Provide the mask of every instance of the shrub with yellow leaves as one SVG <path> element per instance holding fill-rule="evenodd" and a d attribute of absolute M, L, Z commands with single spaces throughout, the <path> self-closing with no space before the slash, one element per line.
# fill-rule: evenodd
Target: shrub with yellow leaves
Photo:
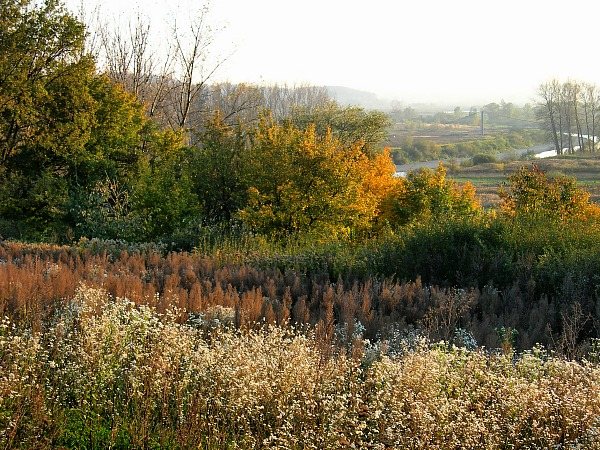
<path fill-rule="evenodd" d="M 409 173 L 407 177 L 398 179 L 397 185 L 388 195 L 383 205 L 383 218 L 387 219 L 391 225 L 404 225 L 414 222 L 424 223 L 436 218 L 471 217 L 478 215 L 482 210 L 481 206 L 475 195 L 475 188 L 469 181 L 461 186 L 453 181 L 446 178 L 446 169 L 441 163 L 435 171 L 426 168 L 421 170 Z"/>

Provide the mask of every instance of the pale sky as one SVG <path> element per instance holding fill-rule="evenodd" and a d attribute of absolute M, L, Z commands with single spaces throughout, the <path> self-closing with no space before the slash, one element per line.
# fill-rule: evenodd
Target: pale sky
<path fill-rule="evenodd" d="M 467 106 L 503 100 L 519 103 L 534 101 L 539 84 L 553 78 L 572 79 L 600 84 L 600 62 L 596 22 L 600 15 L 600 2 L 589 0 L 554 1 L 550 0 L 410 0 L 213 0 L 209 6 L 211 24 L 218 29 L 216 42 L 211 48 L 215 54 L 232 54 L 214 76 L 215 81 L 328 85 L 336 85 L 365 90 L 406 102 L 441 102 Z M 178 6 L 180 10 L 197 9 L 204 3 L 200 0 L 165 1 L 153 0 L 83 0 L 86 10 L 100 2 L 102 10 L 121 19 L 140 10 L 159 29 Z M 82 0 L 67 0 L 67 6 L 76 7 Z"/>

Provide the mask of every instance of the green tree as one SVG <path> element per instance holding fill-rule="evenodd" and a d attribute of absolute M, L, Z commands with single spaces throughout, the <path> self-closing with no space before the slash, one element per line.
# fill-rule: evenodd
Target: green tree
<path fill-rule="evenodd" d="M 205 124 L 203 132 L 198 136 L 198 144 L 193 148 L 192 163 L 193 170 L 192 175 L 193 191 L 201 203 L 204 213 L 205 221 L 212 223 L 229 222 L 237 211 L 245 205 L 247 196 L 247 185 L 244 179 L 244 161 L 247 144 L 247 131 L 240 125 L 227 125 L 219 111 Z"/>
<path fill-rule="evenodd" d="M 146 158 L 153 131 L 137 99 L 106 77 L 97 75 L 93 59 L 84 53 L 85 27 L 73 17 L 55 0 L 41 2 L 12 0 L 0 3 L 0 19 L 3 25 L 0 29 L 0 211 L 2 234 L 23 238 L 61 240 L 67 239 L 83 232 L 75 230 L 97 207 L 98 198 L 113 198 L 105 204 L 115 209 L 114 195 L 105 195 L 107 186 L 118 186 L 117 192 L 131 193 L 141 159 Z"/>
<path fill-rule="evenodd" d="M 181 134 L 168 130 L 161 131 L 151 127 L 143 143 L 144 153 L 135 159 L 132 167 L 127 172 L 119 167 L 123 161 L 101 159 L 92 161 L 108 171 L 97 170 L 89 172 L 93 177 L 93 183 L 86 186 L 77 185 L 77 189 L 72 189 L 71 209 L 72 219 L 75 224 L 75 237 L 96 237 L 108 239 L 123 239 L 129 241 L 144 241 L 167 240 L 171 243 L 175 236 L 188 241 L 200 216 L 200 208 L 197 198 L 192 191 L 190 160 L 190 150 L 181 144 Z M 178 242 L 179 245 L 189 247 L 185 242 Z"/>
<path fill-rule="evenodd" d="M 382 147 L 379 145 L 386 139 L 390 121 L 387 115 L 378 111 L 366 111 L 362 108 L 351 106 L 343 108 L 333 101 L 313 110 L 305 108 L 298 108 L 292 112 L 289 120 L 298 128 L 306 129 L 310 124 L 314 124 L 317 134 L 324 136 L 330 129 L 332 134 L 343 146 L 348 147 L 359 145 L 362 152 L 371 156 L 381 151 Z"/>
<path fill-rule="evenodd" d="M 492 123 L 497 123 L 499 115 L 500 115 L 500 107 L 501 106 L 494 102 L 488 104 L 483 107 L 483 110 L 487 115 L 488 120 Z"/>
<path fill-rule="evenodd" d="M 83 55 L 84 27 L 62 8 L 57 1 L 48 0 L 39 7 L 35 1 L 13 0 L 0 3 L 0 15 L 2 23 L 0 30 L 0 166 L 5 167 L 10 166 L 11 161 L 22 156 L 29 160 L 32 154 L 39 158 L 43 152 L 48 159 L 64 157 L 65 148 L 81 151 L 89 133 L 89 110 L 94 101 L 84 87 L 95 71 L 92 59 Z"/>
<path fill-rule="evenodd" d="M 453 117 L 454 121 L 456 121 L 460 120 L 463 116 L 464 115 L 462 111 L 461 107 L 458 106 L 454 108 L 453 113 Z"/>
<path fill-rule="evenodd" d="M 63 220 L 68 202 L 68 184 L 67 177 L 72 161 L 84 152 L 94 118 L 94 100 L 86 87 L 94 75 L 93 59 L 83 55 L 84 27 L 56 1 L 50 0 L 41 3 L 23 0 L 10 0 L 0 3 L 0 136 L 0 215 L 6 222 L 21 224 L 12 231 L 17 234 L 27 233 L 28 228 L 49 236 L 57 232 L 55 224 Z"/>
<path fill-rule="evenodd" d="M 73 170 L 85 171 L 88 183 L 93 183 L 99 177 L 103 178 L 107 177 L 129 180 L 136 172 L 138 161 L 150 151 L 149 141 L 162 132 L 153 127 L 145 115 L 143 107 L 134 96 L 126 91 L 122 86 L 111 81 L 104 75 L 93 77 L 88 86 L 89 91 L 95 102 L 94 117 L 89 138 L 85 146 L 85 152 L 77 162 L 82 166 Z"/>
<path fill-rule="evenodd" d="M 196 232 L 202 216 L 202 210 L 198 198 L 193 189 L 191 160 L 190 149 L 179 145 L 168 152 L 169 144 L 164 142 L 164 136 L 159 143 L 159 148 L 165 152 L 161 160 L 154 168 L 147 163 L 141 163 L 137 181 L 133 184 L 132 195 L 132 214 L 141 226 L 136 235 L 136 240 L 154 241 L 159 240 L 168 240 L 182 247 L 189 248 L 193 246 Z"/>

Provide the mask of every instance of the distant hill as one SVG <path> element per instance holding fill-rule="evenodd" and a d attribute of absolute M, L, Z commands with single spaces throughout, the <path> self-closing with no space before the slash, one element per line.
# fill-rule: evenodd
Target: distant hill
<path fill-rule="evenodd" d="M 343 86 L 324 86 L 330 96 L 342 106 L 358 106 L 367 109 L 375 109 L 389 112 L 395 109 L 403 109 L 409 106 L 417 111 L 421 114 L 435 114 L 436 112 L 453 111 L 456 106 L 461 106 L 468 111 L 469 107 L 475 105 L 479 109 L 486 102 L 472 103 L 466 101 L 455 103 L 450 103 L 442 100 L 438 102 L 416 102 L 406 103 L 398 99 L 378 97 L 375 93 L 347 87 Z"/>
<path fill-rule="evenodd" d="M 341 86 L 325 86 L 330 96 L 343 106 L 348 105 L 359 106 L 368 109 L 380 109 L 382 110 L 391 109 L 391 101 L 377 97 L 375 93 L 350 88 Z"/>

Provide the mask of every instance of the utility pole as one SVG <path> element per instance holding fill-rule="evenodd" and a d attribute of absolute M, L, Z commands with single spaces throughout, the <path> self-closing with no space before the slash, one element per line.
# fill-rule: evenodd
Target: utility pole
<path fill-rule="evenodd" d="M 481 136 L 484 136 L 484 112 L 482 109 L 481 114 Z"/>

